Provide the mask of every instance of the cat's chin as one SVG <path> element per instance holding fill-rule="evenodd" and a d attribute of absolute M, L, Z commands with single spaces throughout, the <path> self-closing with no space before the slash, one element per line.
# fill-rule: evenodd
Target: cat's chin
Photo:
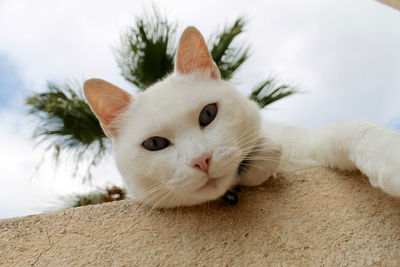
<path fill-rule="evenodd" d="M 195 204 L 199 204 L 207 201 L 211 201 L 217 199 L 225 194 L 228 189 L 233 185 L 233 182 L 229 175 L 228 176 L 210 177 L 206 180 L 204 184 L 198 188 L 194 193 L 193 191 L 193 197 L 196 198 Z"/>
<path fill-rule="evenodd" d="M 207 181 L 197 190 L 196 191 L 196 192 L 200 192 L 204 190 L 217 190 L 220 182 L 222 181 L 220 180 L 224 178 L 222 177 L 217 177 L 213 178 L 209 177 Z"/>

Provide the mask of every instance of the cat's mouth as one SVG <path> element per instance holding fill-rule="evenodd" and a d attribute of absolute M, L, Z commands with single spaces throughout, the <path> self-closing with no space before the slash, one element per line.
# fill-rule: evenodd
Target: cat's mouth
<path fill-rule="evenodd" d="M 218 177 L 208 177 L 208 180 L 196 191 L 202 191 L 205 189 L 217 189 L 218 187 L 218 185 L 223 178 L 225 176 L 220 176 Z M 236 174 L 240 176 L 242 173 L 248 169 L 248 156 L 251 154 L 249 153 L 239 164 L 237 170 L 236 169 Z"/>

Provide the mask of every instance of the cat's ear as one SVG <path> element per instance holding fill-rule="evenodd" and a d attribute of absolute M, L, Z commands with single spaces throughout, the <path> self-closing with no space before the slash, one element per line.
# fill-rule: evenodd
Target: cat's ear
<path fill-rule="evenodd" d="M 116 137 L 118 133 L 117 125 L 114 120 L 118 117 L 118 115 L 125 111 L 132 100 L 132 96 L 128 93 L 116 86 L 110 83 L 100 79 L 89 79 L 84 84 L 84 92 L 87 99 L 90 107 L 99 120 L 102 127 L 105 133 L 109 137 Z"/>
<path fill-rule="evenodd" d="M 209 74 L 211 78 L 216 79 L 220 79 L 220 73 L 218 68 L 213 61 L 203 37 L 197 29 L 193 27 L 187 27 L 183 33 L 180 39 L 176 59 L 176 71 L 182 74 L 190 74 L 196 72 L 201 72 Z"/>

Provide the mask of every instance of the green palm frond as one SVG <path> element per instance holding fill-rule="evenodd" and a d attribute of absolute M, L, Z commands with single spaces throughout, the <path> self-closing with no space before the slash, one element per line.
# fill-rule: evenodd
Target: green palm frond
<path fill-rule="evenodd" d="M 88 205 L 94 205 L 109 202 L 122 200 L 126 199 L 126 193 L 125 189 L 115 186 L 111 186 L 113 187 L 109 187 L 102 189 L 98 189 L 87 194 L 77 195 L 72 196 L 68 197 L 70 201 L 70 203 L 72 199 L 71 207 L 78 207 Z"/>
<path fill-rule="evenodd" d="M 77 170 L 84 166 L 89 166 L 83 180 L 91 180 L 91 167 L 97 164 L 109 151 L 110 141 L 104 134 L 98 121 L 81 94 L 82 90 L 81 85 L 73 86 L 67 83 L 60 85 L 49 82 L 45 92 L 32 94 L 26 101 L 30 114 L 34 115 L 39 122 L 33 136 L 39 143 L 47 141 L 47 149 L 52 151 L 56 164 L 63 155 L 72 155 L 74 163 L 73 169 Z M 171 22 L 161 15 L 154 7 L 153 11 L 141 17 L 137 17 L 133 26 L 129 27 L 121 36 L 121 45 L 114 50 L 117 63 L 121 71 L 121 75 L 140 90 L 144 90 L 173 71 L 177 37 L 178 24 Z M 250 54 L 249 46 L 244 42 L 237 42 L 238 38 L 245 30 L 247 23 L 243 17 L 239 17 L 232 23 L 214 33 L 208 42 L 212 57 L 220 71 L 222 79 L 229 80 L 233 77 L 238 69 L 248 58 Z M 291 85 L 279 84 L 273 79 L 268 79 L 254 88 L 249 98 L 258 103 L 261 108 L 297 92 Z M 64 200 L 73 200 L 73 207 L 110 201 L 110 191 L 107 189 L 85 195 L 79 195 L 68 197 Z M 125 198 L 124 192 L 121 197 Z"/>
<path fill-rule="evenodd" d="M 253 90 L 249 98 L 257 103 L 262 108 L 274 102 L 291 95 L 296 93 L 298 91 L 294 87 L 286 84 L 278 85 L 275 79 L 271 78 L 261 83 L 257 86 Z"/>
<path fill-rule="evenodd" d="M 166 19 L 162 17 L 156 9 L 153 9 L 153 13 L 142 18 L 137 18 L 135 24 L 131 27 L 129 27 L 128 31 L 121 35 L 121 47 L 115 50 L 116 54 L 117 63 L 121 70 L 122 76 L 128 81 L 132 83 L 141 90 L 144 90 L 173 71 L 175 51 L 175 46 L 177 23 L 171 23 Z"/>
<path fill-rule="evenodd" d="M 81 88 L 75 89 L 68 83 L 60 86 L 50 82 L 47 85 L 47 90 L 43 93 L 37 93 L 30 96 L 25 100 L 28 107 L 28 112 L 33 115 L 38 119 L 38 124 L 34 133 L 34 137 L 39 144 L 45 141 L 50 141 L 47 149 L 53 151 L 56 163 L 63 154 L 72 154 L 75 162 L 75 169 L 77 170 L 82 160 L 89 160 L 89 167 L 96 164 L 108 150 L 109 146 L 109 141 L 104 134 L 97 119 L 84 99 L 82 95 L 76 92 L 82 92 Z M 90 180 L 90 168 L 87 173 Z"/>
<path fill-rule="evenodd" d="M 121 35 L 121 47 L 115 50 L 116 54 L 117 63 L 121 71 L 122 76 L 141 90 L 144 90 L 173 71 L 174 65 L 174 58 L 176 51 L 176 41 L 177 23 L 171 23 L 167 19 L 163 18 L 157 10 L 153 8 L 153 12 L 142 18 L 137 18 L 135 24 Z M 235 38 L 243 32 L 246 22 L 244 18 L 238 18 L 231 26 L 227 26 L 220 32 L 215 33 L 210 42 L 212 47 L 211 54 L 221 73 L 221 77 L 226 80 L 229 80 L 237 69 L 244 63 L 249 56 L 249 48 L 243 45 L 239 46 L 233 46 Z"/>
<path fill-rule="evenodd" d="M 59 196 L 55 199 L 51 201 L 52 205 L 48 207 L 43 210 L 45 212 L 50 212 L 56 210 L 83 206 L 90 205 L 95 205 L 103 203 L 122 200 L 127 199 L 127 194 L 125 189 L 121 187 L 113 185 L 115 186 L 97 187 L 87 193 L 71 193 Z"/>
<path fill-rule="evenodd" d="M 237 69 L 248 59 L 249 55 L 249 47 L 244 45 L 238 46 L 233 46 L 233 42 L 235 38 L 243 32 L 246 25 L 246 22 L 244 18 L 238 18 L 233 24 L 232 26 L 224 28 L 221 33 L 215 34 L 215 40 L 211 41 L 213 43 L 211 51 L 212 58 L 218 67 L 220 71 L 222 79 L 227 80 L 231 79 Z"/>

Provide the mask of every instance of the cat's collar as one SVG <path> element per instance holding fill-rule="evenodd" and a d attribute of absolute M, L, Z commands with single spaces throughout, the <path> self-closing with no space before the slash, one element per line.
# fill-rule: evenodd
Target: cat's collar
<path fill-rule="evenodd" d="M 247 164 L 249 160 L 247 159 L 249 155 L 249 153 L 240 163 L 238 166 L 236 173 L 240 176 L 247 168 L 248 170 L 248 164 Z"/>

